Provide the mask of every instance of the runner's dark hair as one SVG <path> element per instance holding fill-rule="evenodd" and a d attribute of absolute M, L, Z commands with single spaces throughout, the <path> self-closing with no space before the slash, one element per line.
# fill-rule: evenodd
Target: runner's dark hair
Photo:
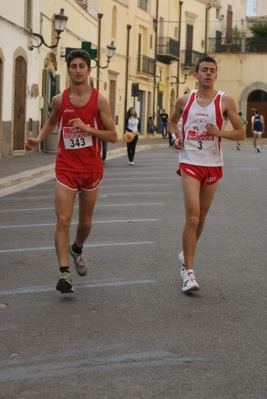
<path fill-rule="evenodd" d="M 202 55 L 204 56 L 201 56 L 197 62 L 195 71 L 198 72 L 200 64 L 204 62 L 210 62 L 215 64 L 216 70 L 217 72 L 217 63 L 215 59 L 214 58 L 207 55 Z"/>
<path fill-rule="evenodd" d="M 89 69 L 91 66 L 91 58 L 89 54 L 85 50 L 79 49 L 75 49 L 77 50 L 73 50 L 68 54 L 67 59 L 67 68 L 71 67 L 70 66 L 71 61 L 76 58 L 81 58 L 85 61 Z"/>

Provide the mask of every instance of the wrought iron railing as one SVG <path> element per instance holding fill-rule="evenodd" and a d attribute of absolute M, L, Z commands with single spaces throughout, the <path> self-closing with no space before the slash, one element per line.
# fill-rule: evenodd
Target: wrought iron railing
<path fill-rule="evenodd" d="M 176 40 L 170 37 L 159 36 L 158 38 L 157 47 L 157 53 L 160 55 L 169 55 L 173 57 L 178 59 L 179 57 L 179 41 Z"/>
<path fill-rule="evenodd" d="M 154 59 L 146 56 L 141 55 L 137 57 L 137 73 L 152 76 L 150 75 L 154 75 L 154 71 L 155 61 Z"/>
<path fill-rule="evenodd" d="M 194 50 L 182 50 L 181 53 L 181 66 L 186 66 L 195 67 L 200 57 L 204 55 L 204 53 L 198 52 Z"/>
<path fill-rule="evenodd" d="M 267 53 L 267 38 L 257 38 L 253 37 L 245 38 L 235 38 L 230 38 L 225 39 L 217 38 L 210 38 L 209 52 L 222 53 L 237 53 L 241 52 L 246 53 Z"/>

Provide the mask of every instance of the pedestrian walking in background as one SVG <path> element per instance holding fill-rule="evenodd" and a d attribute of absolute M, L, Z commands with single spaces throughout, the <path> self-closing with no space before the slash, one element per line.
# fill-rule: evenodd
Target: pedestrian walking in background
<path fill-rule="evenodd" d="M 165 109 L 162 109 L 162 112 L 160 113 L 161 121 L 161 126 L 162 138 L 166 138 L 167 137 L 168 129 L 168 120 L 169 116 L 165 111 Z"/>
<path fill-rule="evenodd" d="M 264 117 L 261 115 L 260 114 L 258 109 L 255 110 L 255 114 L 251 119 L 251 127 L 253 134 L 253 140 L 254 152 L 256 152 L 260 153 L 260 147 L 262 134 L 264 133 L 265 129 Z"/>
<path fill-rule="evenodd" d="M 52 98 L 52 113 L 36 138 L 28 138 L 25 143 L 26 149 L 30 150 L 35 147 L 49 135 L 58 123 L 59 131 L 59 141 L 55 167 L 56 179 L 54 194 L 55 209 L 57 218 L 57 222 L 55 234 L 55 245 L 60 271 L 56 289 L 62 293 L 69 293 L 74 291 L 69 268 L 69 252 L 73 259 L 75 269 L 80 276 L 85 276 L 87 272 L 87 264 L 82 252 L 83 246 L 90 233 L 92 222 L 92 218 L 97 196 L 98 188 L 103 178 L 103 168 L 101 156 L 101 144 L 102 140 L 114 143 L 117 141 L 117 135 L 107 100 L 94 88 L 89 85 L 88 78 L 91 72 L 91 59 L 88 53 L 82 50 L 72 50 L 67 57 L 67 67 L 71 83 L 70 87 Z M 70 245 L 69 232 L 75 199 L 78 191 L 79 195 L 79 218 L 74 242 Z"/>
<path fill-rule="evenodd" d="M 125 126 L 125 132 L 133 132 L 135 136 L 133 140 L 131 142 L 127 142 L 127 152 L 129 163 L 129 165 L 134 165 L 133 159 L 134 161 L 135 152 L 139 134 L 140 134 L 140 120 L 137 115 L 135 108 L 131 107 L 127 111 L 126 115 Z"/>
<path fill-rule="evenodd" d="M 177 172 L 181 177 L 184 196 L 184 202 L 186 218 L 182 238 L 183 251 L 178 255 L 182 265 L 181 274 L 183 282 L 183 292 L 198 291 L 199 286 L 194 275 L 194 257 L 197 243 L 204 227 L 205 220 L 215 194 L 218 182 L 222 175 L 223 158 L 222 151 L 222 138 L 238 141 L 245 139 L 245 132 L 237 112 L 236 105 L 232 97 L 221 91 L 216 91 L 213 86 L 217 78 L 217 65 L 214 58 L 205 56 L 197 61 L 195 76 L 198 82 L 198 89 L 179 97 L 176 101 L 174 110 L 169 121 L 169 131 L 172 135 L 174 142 L 174 148 L 179 149 L 179 168 Z M 229 119 L 233 127 L 232 131 L 223 131 Z"/>
<path fill-rule="evenodd" d="M 246 126 L 248 123 L 248 122 L 244 116 L 242 115 L 242 111 L 239 111 L 238 114 L 240 118 L 242 125 L 245 131 Z M 240 150 L 240 147 L 241 141 L 237 141 L 237 150 Z"/>
<path fill-rule="evenodd" d="M 102 162 L 104 166 L 105 164 L 105 162 L 107 154 L 107 141 L 102 141 Z"/>

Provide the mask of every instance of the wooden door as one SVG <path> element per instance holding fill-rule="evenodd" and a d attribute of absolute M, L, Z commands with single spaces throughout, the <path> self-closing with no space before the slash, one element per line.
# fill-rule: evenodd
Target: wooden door
<path fill-rule="evenodd" d="M 13 128 L 13 151 L 19 150 L 24 150 L 25 128 L 25 123 L 26 91 L 26 84 L 27 68 L 25 59 L 20 56 L 15 59 L 15 80 L 14 103 L 14 110 L 13 119 L 14 123 Z"/>

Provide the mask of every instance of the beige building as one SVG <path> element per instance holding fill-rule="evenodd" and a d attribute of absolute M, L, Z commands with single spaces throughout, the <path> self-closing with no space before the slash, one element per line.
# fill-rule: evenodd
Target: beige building
<path fill-rule="evenodd" d="M 26 0 L 19 3 L 15 0 L 0 2 L 0 156 L 23 154 L 25 137 L 36 136 L 49 115 L 49 106 L 52 96 L 65 89 L 69 84 L 65 58 L 71 48 L 82 48 L 97 51 L 93 56 L 93 68 L 90 78 L 90 84 L 98 88 L 103 95 L 108 99 L 119 137 L 124 134 L 125 112 L 131 106 L 135 106 L 140 117 L 142 129 L 141 138 L 147 135 L 147 120 L 150 115 L 155 114 L 160 133 L 160 112 L 164 107 L 169 115 L 178 96 L 197 87 L 197 83 L 193 75 L 196 63 L 200 56 L 206 53 L 216 57 L 218 64 L 218 79 L 215 86 L 233 96 L 238 106 L 249 119 L 256 106 L 267 119 L 266 100 L 267 86 L 266 57 L 267 49 L 249 50 L 247 42 L 247 22 L 253 23 L 246 18 L 246 0 L 87 0 L 56 0 L 52 2 L 43 0 Z M 65 30 L 61 34 L 57 45 L 55 27 L 55 16 L 63 12 L 68 18 Z M 57 139 L 57 130 L 45 142 L 41 148 L 47 151 L 56 151 Z M 106 48 L 112 41 L 116 48 L 115 55 L 107 63 Z"/>
<path fill-rule="evenodd" d="M 254 11 L 256 14 L 256 16 L 267 16 L 267 4 L 266 0 L 254 0 Z"/>

